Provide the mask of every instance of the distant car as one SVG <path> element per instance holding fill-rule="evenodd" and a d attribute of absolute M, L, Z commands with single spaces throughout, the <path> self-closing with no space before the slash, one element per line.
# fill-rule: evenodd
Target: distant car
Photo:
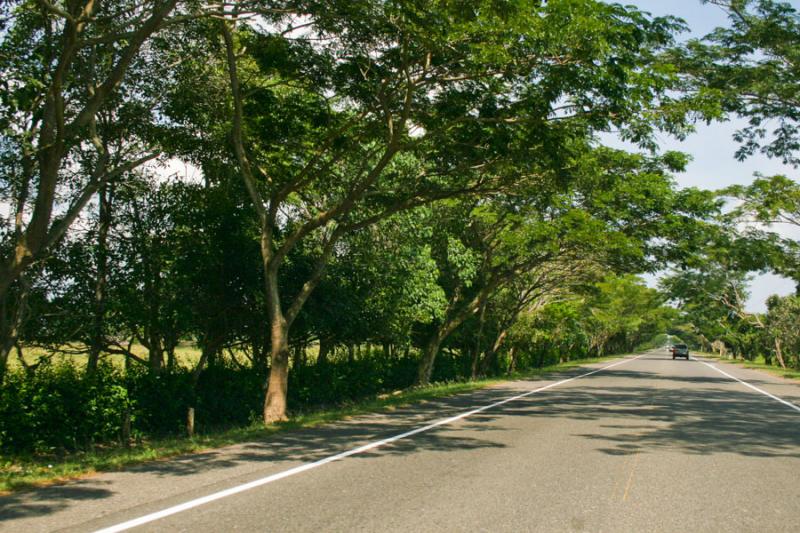
<path fill-rule="evenodd" d="M 677 344 L 672 346 L 670 350 L 671 351 L 673 360 L 679 357 L 685 357 L 688 361 L 689 357 L 689 350 L 687 345 L 683 344 Z"/>

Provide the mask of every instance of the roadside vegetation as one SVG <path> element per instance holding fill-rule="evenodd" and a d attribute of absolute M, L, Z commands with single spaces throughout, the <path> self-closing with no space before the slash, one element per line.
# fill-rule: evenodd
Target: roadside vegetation
<path fill-rule="evenodd" d="M 748 283 L 754 273 L 772 272 L 800 282 L 800 242 L 796 239 L 800 221 L 800 185 L 794 177 L 758 175 L 750 185 L 731 187 L 716 193 L 727 205 L 716 229 L 694 248 L 688 260 L 662 280 L 662 287 L 680 307 L 684 323 L 674 332 L 698 348 L 719 355 L 791 370 L 800 370 L 800 286 L 797 282 L 797 293 L 786 297 L 772 296 L 767 300 L 767 313 L 753 313 L 746 309 Z M 736 155 L 740 160 L 758 152 L 780 159 L 795 168 L 800 164 L 800 108 L 796 88 L 800 78 L 800 18 L 796 9 L 788 3 L 775 1 L 738 1 L 709 0 L 729 11 L 731 26 L 718 29 L 703 40 L 690 42 L 687 47 L 676 55 L 698 90 L 715 92 L 722 96 L 725 110 L 747 120 L 747 125 L 735 135 L 741 146 Z M 710 69 L 704 58 L 712 58 L 716 66 Z"/>
<path fill-rule="evenodd" d="M 228 429 L 212 428 L 189 437 L 184 434 L 155 438 L 141 436 L 123 445 L 112 443 L 69 451 L 0 455 L 0 494 L 61 482 L 104 471 L 112 471 L 143 462 L 169 458 L 184 454 L 240 443 L 266 439 L 283 431 L 310 428 L 364 414 L 390 411 L 401 407 L 482 389 L 511 379 L 531 379 L 558 371 L 563 371 L 588 363 L 596 363 L 616 359 L 616 355 L 597 358 L 573 360 L 523 372 L 515 372 L 499 378 L 483 378 L 475 380 L 440 383 L 394 391 L 358 401 L 346 403 L 334 408 L 319 408 L 293 414 L 287 421 L 267 426 L 258 421 Z"/>
<path fill-rule="evenodd" d="M 696 122 L 746 117 L 751 125 L 738 134 L 742 158 L 759 151 L 795 165 L 800 136 L 796 101 L 799 15 L 790 5 L 772 0 L 716 2 L 730 13 L 730 25 L 698 41 L 681 42 L 682 21 L 596 0 L 485 2 L 206 0 L 13 0 L 0 3 L 0 451 L 6 488 L 44 478 L 66 476 L 263 435 L 282 427 L 301 427 L 362 410 L 483 386 L 487 380 L 535 372 L 556 364 L 626 353 L 668 332 L 698 346 L 800 369 L 799 297 L 772 298 L 764 316 L 745 312 L 745 280 L 754 272 L 773 271 L 800 282 L 800 244 L 772 232 L 775 224 L 799 224 L 800 187 L 788 177 L 758 177 L 751 185 L 720 191 L 677 188 L 673 176 L 689 162 L 686 155 L 657 149 L 660 136 L 687 137 Z M 648 288 L 641 275 L 671 269 L 658 289 Z M 601 143 L 610 133 L 629 143 L 630 151 Z"/>

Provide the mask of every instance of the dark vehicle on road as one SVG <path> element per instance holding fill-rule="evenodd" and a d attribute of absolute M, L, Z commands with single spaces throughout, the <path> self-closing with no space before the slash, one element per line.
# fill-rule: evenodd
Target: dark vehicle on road
<path fill-rule="evenodd" d="M 670 350 L 671 351 L 673 360 L 679 357 L 685 357 L 688 361 L 689 357 L 689 350 L 687 344 L 677 344 L 672 346 Z"/>

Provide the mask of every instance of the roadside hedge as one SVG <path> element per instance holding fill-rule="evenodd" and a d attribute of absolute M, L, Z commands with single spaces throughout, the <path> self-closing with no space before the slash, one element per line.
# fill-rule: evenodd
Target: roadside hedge
<path fill-rule="evenodd" d="M 51 362 L 45 358 L 34 371 L 10 370 L 0 388 L 0 454 L 43 453 L 58 454 L 121 444 L 125 438 L 141 439 L 178 435 L 184 432 L 188 407 L 195 407 L 195 429 L 200 432 L 244 426 L 260 419 L 264 395 L 265 371 L 223 360 L 203 370 L 195 386 L 191 370 L 180 367 L 155 374 L 138 365 L 127 371 L 104 363 L 91 375 L 69 361 Z M 383 393 L 407 388 L 413 385 L 418 365 L 418 356 L 414 354 L 388 356 L 380 349 L 356 358 L 339 357 L 320 365 L 297 366 L 290 373 L 288 407 L 293 413 L 354 402 Z M 470 374 L 470 359 L 445 351 L 437 357 L 432 381 L 441 382 L 463 379 Z M 558 356 L 550 353 L 521 353 L 517 365 L 518 370 L 558 362 Z M 508 365 L 504 360 L 492 372 L 501 373 Z"/>
<path fill-rule="evenodd" d="M 185 430 L 187 408 L 195 406 L 195 426 L 200 432 L 246 425 L 260 418 L 264 392 L 265 374 L 254 369 L 223 361 L 203 370 L 195 388 L 191 371 L 182 367 L 154 374 L 143 367 L 134 367 L 127 371 L 103 363 L 92 376 L 70 362 L 51 362 L 44 360 L 34 371 L 10 370 L 0 388 L 0 452 L 8 454 L 31 453 L 62 453 L 90 449 L 99 445 L 119 445 L 127 434 L 134 439 L 177 435 Z M 294 412 L 358 401 L 384 392 L 407 388 L 413 384 L 418 362 L 416 356 L 386 357 L 377 349 L 372 354 L 353 360 L 345 359 L 327 362 L 323 367 L 312 365 L 295 368 L 290 374 L 289 407 Z M 439 381 L 458 379 L 464 369 L 461 362 L 442 354 L 434 378 Z"/>

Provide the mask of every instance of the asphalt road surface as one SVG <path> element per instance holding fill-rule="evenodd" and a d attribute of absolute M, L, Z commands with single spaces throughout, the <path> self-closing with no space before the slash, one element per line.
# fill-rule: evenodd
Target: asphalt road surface
<path fill-rule="evenodd" d="M 610 363 L 593 365 L 537 381 L 518 381 L 485 390 L 313 429 L 281 434 L 267 441 L 244 444 L 92 477 L 65 485 L 0 498 L 0 531 L 179 531 L 580 531 L 601 532 L 800 531 L 800 384 L 730 365 L 672 359 L 662 350 Z"/>

